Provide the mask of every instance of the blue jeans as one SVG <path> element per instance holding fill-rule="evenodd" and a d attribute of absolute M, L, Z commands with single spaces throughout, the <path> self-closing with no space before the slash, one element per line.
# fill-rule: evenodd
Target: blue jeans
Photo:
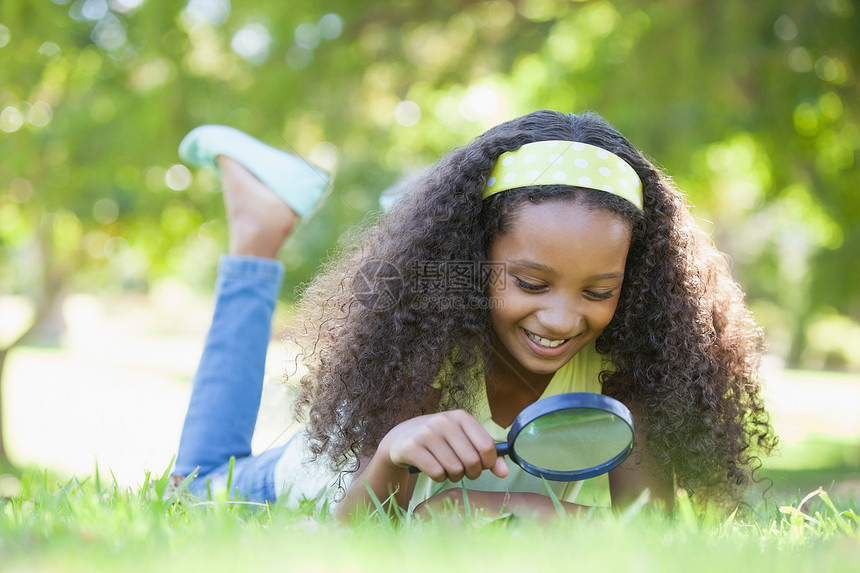
<path fill-rule="evenodd" d="M 189 486 L 189 492 L 206 497 L 209 491 L 224 490 L 227 485 L 231 462 L 234 458 L 228 493 L 233 497 L 263 502 L 274 502 L 277 497 L 274 481 L 274 467 L 286 446 L 276 447 L 256 456 L 251 456 L 251 443 L 261 400 L 266 355 L 271 333 L 272 318 L 283 277 L 282 263 L 270 259 L 224 255 L 219 262 L 214 313 L 199 366 L 194 378 L 191 397 L 179 445 L 174 474 L 186 476 L 196 471 L 198 476 Z"/>

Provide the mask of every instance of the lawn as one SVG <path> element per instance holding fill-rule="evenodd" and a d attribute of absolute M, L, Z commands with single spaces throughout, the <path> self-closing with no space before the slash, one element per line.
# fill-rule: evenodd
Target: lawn
<path fill-rule="evenodd" d="M 409 518 L 393 520 L 375 512 L 346 526 L 307 510 L 194 500 L 183 495 L 165 496 L 165 481 L 149 475 L 141 488 L 123 488 L 97 474 L 86 479 L 61 482 L 44 472 L 31 472 L 22 479 L 20 495 L 4 498 L 0 518 L 0 553 L 3 571 L 81 571 L 296 570 L 300 571 L 475 570 L 551 570 L 562 567 L 598 571 L 857 571 L 860 557 L 860 524 L 856 503 L 837 507 L 822 490 L 807 498 L 782 505 L 762 502 L 743 516 L 696 511 L 686 497 L 679 496 L 675 518 L 670 520 L 637 506 L 621 515 L 595 513 L 576 518 L 560 517 L 548 526 L 512 517 L 493 518 L 474 513 L 464 518 L 440 515 L 425 521 Z"/>
<path fill-rule="evenodd" d="M 172 316 L 172 308 L 97 307 L 92 300 L 74 299 L 67 314 L 68 337 L 59 348 L 23 347 L 11 357 L 6 390 L 7 425 L 13 455 L 30 467 L 21 480 L 0 475 L 0 571 L 126 571 L 251 570 L 349 571 L 420 570 L 548 570 L 564 567 L 614 571 L 860 571 L 860 411 L 860 382 L 857 375 L 787 371 L 770 364 L 765 370 L 767 397 L 783 444 L 777 456 L 765 461 L 764 479 L 751 488 L 746 502 L 735 514 L 696 510 L 682 494 L 673 520 L 639 506 L 621 515 L 596 513 L 575 518 L 559 518 L 550 526 L 523 519 L 473 514 L 461 519 L 442 515 L 423 522 L 410 518 L 389 520 L 377 512 L 346 526 L 307 510 L 194 500 L 185 496 L 165 498 L 163 474 L 174 450 L 207 315 L 206 303 L 181 302 L 185 315 L 200 318 L 166 330 L 163 315 Z M 281 438 L 285 430 L 283 392 L 278 383 L 285 353 L 275 345 L 267 369 L 269 379 L 254 448 L 262 449 Z"/>

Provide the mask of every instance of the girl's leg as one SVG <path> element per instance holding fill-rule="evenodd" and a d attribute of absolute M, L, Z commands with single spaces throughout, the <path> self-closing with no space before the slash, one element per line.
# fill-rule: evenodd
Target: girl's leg
<path fill-rule="evenodd" d="M 260 404 L 266 354 L 269 342 L 271 321 L 283 273 L 283 267 L 275 260 L 227 255 L 220 260 L 215 291 L 215 305 L 213 317 L 199 365 L 193 381 L 192 392 L 178 451 L 175 472 L 186 476 L 196 469 L 200 475 L 208 474 L 234 456 L 238 458 L 250 455 L 252 437 Z"/>
<path fill-rule="evenodd" d="M 194 379 L 191 398 L 180 442 L 174 474 L 189 475 L 196 470 L 201 477 L 213 473 L 213 478 L 223 475 L 231 457 L 235 457 L 233 486 L 240 486 L 241 493 L 250 495 L 255 490 L 268 499 L 270 488 L 252 484 L 251 474 L 271 472 L 270 466 L 276 458 L 277 451 L 268 452 L 256 458 L 249 458 L 251 441 L 260 403 L 266 354 L 270 336 L 272 315 L 283 275 L 283 266 L 274 258 L 299 218 L 296 213 L 281 199 L 235 161 L 219 155 L 230 238 L 229 254 L 220 260 L 213 320 L 207 336 L 201 361 Z"/>

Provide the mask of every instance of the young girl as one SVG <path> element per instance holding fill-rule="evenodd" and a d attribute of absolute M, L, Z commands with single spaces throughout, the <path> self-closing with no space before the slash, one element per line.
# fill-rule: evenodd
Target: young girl
<path fill-rule="evenodd" d="M 767 452 L 775 443 L 755 377 L 762 341 L 724 258 L 693 222 L 680 192 L 625 139 L 599 116 L 539 111 L 493 128 L 468 145 L 451 152 L 416 179 L 359 244 L 308 286 L 293 338 L 304 350 L 300 358 L 307 369 L 296 411 L 307 418 L 306 428 L 286 445 L 251 457 L 250 442 L 259 402 L 271 315 L 283 270 L 273 259 L 293 226 L 321 194 L 326 182 L 317 170 L 228 128 L 204 127 L 189 134 L 180 151 L 191 164 L 220 164 L 231 235 L 230 255 L 221 260 L 213 323 L 195 383 L 174 472 L 182 476 L 198 471 L 192 490 L 223 486 L 232 467 L 231 490 L 255 500 L 318 498 L 334 503 L 342 516 L 370 502 L 370 495 L 418 510 L 461 498 L 463 479 L 472 507 L 549 515 L 554 511 L 547 484 L 571 512 L 584 505 L 624 506 L 645 491 L 671 510 L 675 486 L 685 488 L 703 499 L 736 500 L 755 468 L 754 450 Z M 635 453 L 608 475 L 572 484 L 541 481 L 495 455 L 495 446 L 521 409 L 542 397 L 570 391 L 602 392 L 625 403 L 635 417 Z"/>

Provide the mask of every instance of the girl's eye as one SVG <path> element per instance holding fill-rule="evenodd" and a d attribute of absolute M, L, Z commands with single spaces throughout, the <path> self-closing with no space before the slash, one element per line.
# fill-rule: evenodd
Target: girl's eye
<path fill-rule="evenodd" d="M 610 298 L 614 295 L 614 291 L 605 292 L 603 293 L 599 293 L 591 291 L 585 291 L 585 295 L 589 298 L 596 300 L 605 300 Z"/>
<path fill-rule="evenodd" d="M 513 277 L 518 287 L 526 291 L 531 292 L 538 292 L 544 290 L 546 287 L 543 285 L 535 285 L 524 281 L 517 277 Z"/>

